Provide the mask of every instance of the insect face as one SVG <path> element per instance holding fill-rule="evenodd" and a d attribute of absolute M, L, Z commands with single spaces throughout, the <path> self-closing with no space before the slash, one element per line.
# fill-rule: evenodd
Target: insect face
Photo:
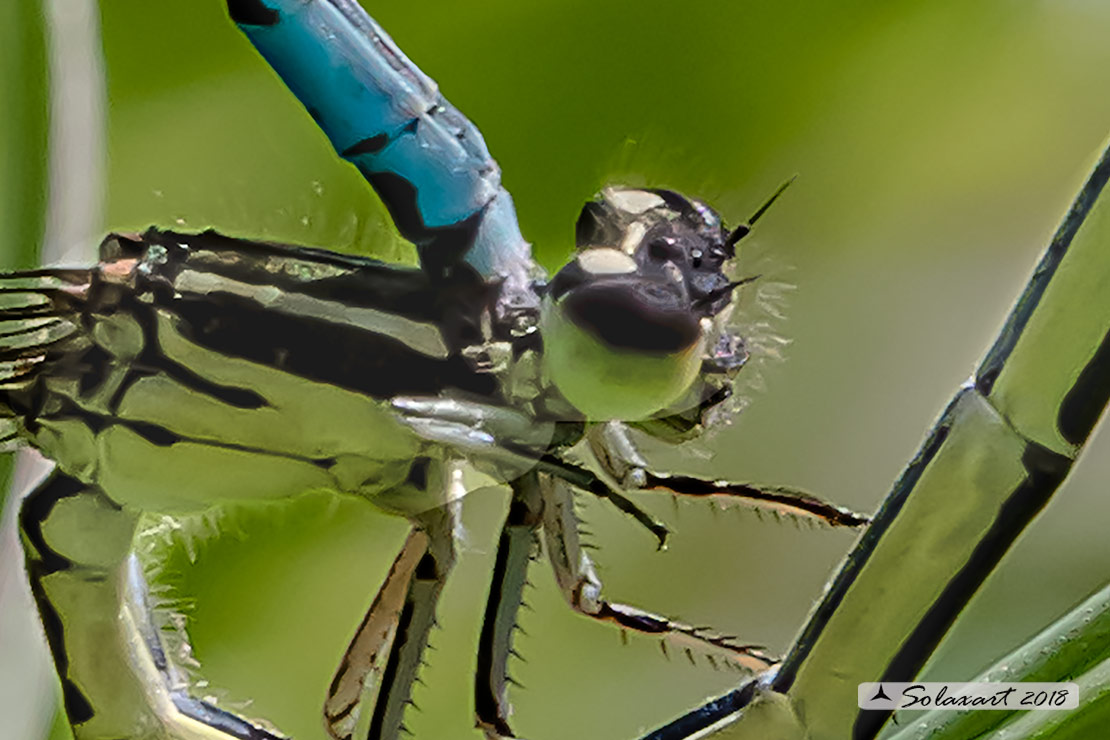
<path fill-rule="evenodd" d="M 542 333 L 547 340 L 546 367 L 552 383 L 586 418 L 636 420 L 652 416 L 686 399 L 702 369 L 707 347 L 719 346 L 734 285 L 723 272 L 735 250 L 718 214 L 704 204 L 671 191 L 609 188 L 583 208 L 576 227 L 577 256 L 552 279 L 541 318 Z"/>

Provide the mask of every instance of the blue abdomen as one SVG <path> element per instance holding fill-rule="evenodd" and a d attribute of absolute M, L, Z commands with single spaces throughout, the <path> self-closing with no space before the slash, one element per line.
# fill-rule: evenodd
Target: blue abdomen
<path fill-rule="evenodd" d="M 501 185 L 500 172 L 477 128 L 438 93 L 437 84 L 421 71 L 398 49 L 388 35 L 352 0 L 228 0 L 233 19 L 306 108 L 342 157 L 356 166 L 384 201 L 402 235 L 417 245 L 424 268 L 433 275 L 444 274 L 465 261 L 484 278 L 504 279 L 511 289 L 521 290 L 535 272 L 529 246 L 521 235 L 511 198 Z"/>

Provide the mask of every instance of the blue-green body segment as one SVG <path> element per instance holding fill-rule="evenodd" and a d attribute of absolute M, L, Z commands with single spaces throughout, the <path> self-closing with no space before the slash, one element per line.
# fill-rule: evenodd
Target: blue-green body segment
<path fill-rule="evenodd" d="M 436 83 L 415 66 L 354 0 L 230 0 L 228 4 L 233 19 L 309 112 L 343 158 L 355 165 L 383 199 L 402 235 L 418 246 L 424 268 L 437 275 L 464 260 L 484 278 L 516 276 L 532 265 L 529 246 L 521 236 L 512 199 L 500 182 L 500 171 L 477 128 L 439 93 Z"/>

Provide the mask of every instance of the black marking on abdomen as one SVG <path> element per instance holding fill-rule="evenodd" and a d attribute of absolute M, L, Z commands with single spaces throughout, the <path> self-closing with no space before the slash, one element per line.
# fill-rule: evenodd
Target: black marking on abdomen
<path fill-rule="evenodd" d="M 380 133 L 373 136 L 365 138 L 344 150 L 341 154 L 342 157 L 347 158 L 368 154 L 375 154 L 381 151 L 387 144 L 389 140 L 388 136 L 384 133 Z"/>
<path fill-rule="evenodd" d="M 642 740 L 665 740 L 669 738 L 693 737 L 717 724 L 724 718 L 735 714 L 751 703 L 756 694 L 757 679 L 752 679 L 738 688 L 707 702 L 698 708 L 645 736 Z"/>
<path fill-rule="evenodd" d="M 1085 443 L 1107 404 L 1110 399 L 1110 332 L 1103 339 L 1091 358 L 1081 371 L 1072 387 L 1065 396 L 1060 406 L 1057 419 L 1057 426 L 1064 439 L 1077 446 Z"/>
<path fill-rule="evenodd" d="M 473 245 L 485 210 L 485 206 L 465 219 L 453 224 L 437 227 L 427 227 L 418 205 L 416 186 L 404 177 L 393 172 L 377 172 L 361 168 L 363 174 L 382 200 L 402 236 L 417 245 L 423 268 L 434 279 L 450 273 L 452 267 L 459 263 Z"/>
<path fill-rule="evenodd" d="M 233 21 L 239 24 L 257 26 L 272 26 L 277 24 L 282 20 L 279 11 L 266 6 L 259 0 L 228 0 L 227 4 L 230 17 Z"/>

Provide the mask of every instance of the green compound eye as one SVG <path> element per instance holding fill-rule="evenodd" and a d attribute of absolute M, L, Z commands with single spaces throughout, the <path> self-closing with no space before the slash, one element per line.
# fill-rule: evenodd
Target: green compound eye
<path fill-rule="evenodd" d="M 644 276 L 632 259 L 611 249 L 596 249 L 574 261 L 560 273 L 543 305 L 540 328 L 544 341 L 544 359 L 547 376 L 565 398 L 589 420 L 639 420 L 652 416 L 681 399 L 695 381 L 701 368 L 705 341 L 699 320 L 680 284 Z M 599 258 L 604 258 L 604 267 L 599 268 Z"/>
<path fill-rule="evenodd" d="M 698 375 L 702 362 L 702 342 L 696 342 L 684 351 L 660 355 L 645 354 L 611 347 L 587 330 L 576 325 L 550 303 L 545 306 L 541 319 L 541 328 L 545 341 L 545 366 L 550 380 L 567 400 L 590 420 L 616 420 L 633 421 L 648 418 L 678 401 L 691 386 Z"/>

